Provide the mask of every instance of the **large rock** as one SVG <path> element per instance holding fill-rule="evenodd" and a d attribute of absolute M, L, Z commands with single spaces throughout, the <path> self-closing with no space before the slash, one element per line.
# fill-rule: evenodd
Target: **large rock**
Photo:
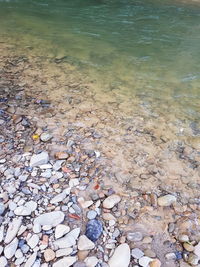
<path fill-rule="evenodd" d="M 38 224 L 42 226 L 46 225 L 50 225 L 50 226 L 54 227 L 63 222 L 65 216 L 63 212 L 59 211 L 52 211 L 54 212 L 45 213 L 39 216 L 34 220 L 34 224 Z"/>
<path fill-rule="evenodd" d="M 7 259 L 11 259 L 14 255 L 17 249 L 18 243 L 18 239 L 16 238 L 4 248 L 4 255 Z"/>
<path fill-rule="evenodd" d="M 113 255 L 110 259 L 108 263 L 109 263 L 109 267 L 128 267 L 130 262 L 130 249 L 128 245 L 128 244 L 125 243 L 120 245 L 115 249 L 115 251 Z"/>
<path fill-rule="evenodd" d="M 88 239 L 86 235 L 83 235 L 79 237 L 78 244 L 78 249 L 81 250 L 90 250 L 94 248 L 95 246 L 95 244 L 89 239 Z"/>
<path fill-rule="evenodd" d="M 176 197 L 172 195 L 169 194 L 158 198 L 158 205 L 161 206 L 166 207 L 171 205 L 176 202 Z"/>
<path fill-rule="evenodd" d="M 30 160 L 30 167 L 34 167 L 39 166 L 45 164 L 47 164 L 49 160 L 49 157 L 48 153 L 44 151 L 45 152 L 42 152 L 38 154 L 33 155 Z"/>
<path fill-rule="evenodd" d="M 73 262 L 74 264 L 77 260 L 77 257 L 65 257 L 61 259 L 54 263 L 52 267 L 69 267 L 73 265 Z"/>
<path fill-rule="evenodd" d="M 121 201 L 121 197 L 115 194 L 112 195 L 106 198 L 103 202 L 103 207 L 107 209 L 111 209 L 117 204 Z"/>
<path fill-rule="evenodd" d="M 7 244 L 9 243 L 15 238 L 22 223 L 22 219 L 20 218 L 15 218 L 9 225 L 6 235 L 4 242 Z"/>
<path fill-rule="evenodd" d="M 61 249 L 64 248 L 68 248 L 74 246 L 76 243 L 76 241 L 80 233 L 80 228 L 75 228 L 77 229 L 74 229 L 66 235 L 63 237 L 59 239 L 57 239 L 54 243 L 54 245 Z"/>

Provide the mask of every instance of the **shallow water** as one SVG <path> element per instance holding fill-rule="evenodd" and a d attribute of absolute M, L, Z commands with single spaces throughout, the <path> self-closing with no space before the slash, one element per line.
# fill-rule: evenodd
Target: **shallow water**
<path fill-rule="evenodd" d="M 2 41 L 5 36 L 13 37 L 14 42 L 23 48 L 29 46 L 40 56 L 64 57 L 64 61 L 74 65 L 83 73 L 92 78 L 103 91 L 106 97 L 107 92 L 111 91 L 128 99 L 137 98 L 142 108 L 146 109 L 150 114 L 175 117 L 179 120 L 189 120 L 188 125 L 192 122 L 198 124 L 200 112 L 199 106 L 200 102 L 200 59 L 199 55 L 200 49 L 200 5 L 191 3 L 184 4 L 180 2 L 150 0 L 139 0 L 135 1 L 127 0 L 71 0 L 65 1 L 41 0 L 37 1 L 23 0 L 4 1 L 0 0 L 0 36 Z"/>

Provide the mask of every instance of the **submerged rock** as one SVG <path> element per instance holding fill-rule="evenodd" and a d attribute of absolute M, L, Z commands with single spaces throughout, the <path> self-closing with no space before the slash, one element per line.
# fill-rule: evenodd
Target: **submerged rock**
<path fill-rule="evenodd" d="M 121 197 L 115 194 L 112 195 L 106 198 L 103 202 L 103 207 L 107 209 L 112 209 L 115 205 L 121 201 Z"/>
<path fill-rule="evenodd" d="M 86 229 L 86 234 L 85 234 L 90 240 L 94 242 L 98 240 L 100 237 L 103 231 L 103 226 L 101 222 L 102 221 L 100 221 L 96 219 L 92 219 L 94 220 L 90 220 L 87 224 Z"/>
<path fill-rule="evenodd" d="M 158 198 L 158 205 L 161 206 L 166 207 L 171 205 L 176 202 L 176 197 L 172 195 L 169 194 Z"/>

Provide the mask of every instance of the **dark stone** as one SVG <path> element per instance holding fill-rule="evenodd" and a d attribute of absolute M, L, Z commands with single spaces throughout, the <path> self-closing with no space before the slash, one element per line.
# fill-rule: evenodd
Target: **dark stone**
<path fill-rule="evenodd" d="M 90 240 L 94 242 L 98 240 L 100 237 L 103 231 L 103 227 L 102 222 L 96 219 L 94 219 L 90 220 L 87 224 L 86 229 L 86 235 Z"/>

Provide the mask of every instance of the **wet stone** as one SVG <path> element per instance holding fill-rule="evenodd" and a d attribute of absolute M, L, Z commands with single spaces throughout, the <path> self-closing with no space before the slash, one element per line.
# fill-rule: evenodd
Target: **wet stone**
<path fill-rule="evenodd" d="M 127 235 L 127 239 L 132 242 L 138 242 L 142 240 L 143 238 L 143 237 L 142 233 L 138 232 L 129 232 Z"/>

